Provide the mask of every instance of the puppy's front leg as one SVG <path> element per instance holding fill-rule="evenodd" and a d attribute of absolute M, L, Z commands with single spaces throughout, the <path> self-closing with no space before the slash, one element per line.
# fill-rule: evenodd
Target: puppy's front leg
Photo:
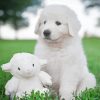
<path fill-rule="evenodd" d="M 61 99 L 62 100 L 62 99 L 66 100 L 70 100 L 74 99 L 73 94 L 76 90 L 78 82 L 78 78 L 74 76 L 76 75 L 75 74 L 71 75 L 73 74 L 66 74 L 68 75 L 64 74 L 63 75 L 61 79 L 60 87 L 59 92 Z"/>

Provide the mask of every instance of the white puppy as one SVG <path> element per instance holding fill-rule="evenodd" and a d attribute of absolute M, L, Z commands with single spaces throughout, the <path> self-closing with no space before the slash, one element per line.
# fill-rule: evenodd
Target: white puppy
<path fill-rule="evenodd" d="M 96 81 L 94 75 L 92 74 L 88 71 L 86 58 L 81 44 L 81 41 L 78 35 L 78 31 L 80 30 L 80 26 L 81 26 L 76 15 L 72 10 L 65 6 L 61 5 L 52 5 L 47 7 L 46 7 L 41 14 L 38 22 L 36 28 L 35 33 L 39 34 L 39 39 L 37 45 L 36 44 L 35 54 L 41 58 L 44 58 L 48 60 L 48 64 L 46 68 L 44 70 L 50 74 L 52 76 L 53 80 L 53 89 L 54 89 L 58 92 L 61 97 L 61 98 L 65 98 L 65 100 L 71 100 L 72 98 L 72 93 L 75 92 L 79 93 L 87 88 L 92 88 L 96 86 Z"/>

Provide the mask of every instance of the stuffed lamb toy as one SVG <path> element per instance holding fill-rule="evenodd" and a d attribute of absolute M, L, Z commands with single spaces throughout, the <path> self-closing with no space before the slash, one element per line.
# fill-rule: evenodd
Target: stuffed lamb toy
<path fill-rule="evenodd" d="M 10 61 L 11 62 L 2 65 L 2 70 L 6 72 L 10 72 L 13 76 L 7 83 L 5 87 L 5 94 L 8 95 L 12 95 L 17 97 L 21 97 L 25 95 L 25 93 L 29 94 L 33 91 L 31 90 L 37 91 L 44 92 L 48 91 L 48 89 L 43 87 L 46 85 L 48 86 L 52 85 L 51 77 L 45 72 L 40 70 L 43 66 L 47 63 L 46 60 L 44 60 L 40 59 L 32 54 L 28 53 L 18 53 L 14 55 Z"/>

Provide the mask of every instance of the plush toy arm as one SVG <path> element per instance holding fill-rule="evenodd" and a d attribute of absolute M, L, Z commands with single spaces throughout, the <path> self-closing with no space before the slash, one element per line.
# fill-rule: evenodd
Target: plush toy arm
<path fill-rule="evenodd" d="M 40 79 L 43 85 L 46 85 L 51 86 L 52 84 L 51 76 L 45 72 L 44 71 L 40 71 L 39 76 Z"/>
<path fill-rule="evenodd" d="M 18 86 L 19 81 L 16 77 L 12 77 L 7 83 L 5 87 L 5 94 L 7 95 L 11 95 L 15 93 L 16 93 Z"/>

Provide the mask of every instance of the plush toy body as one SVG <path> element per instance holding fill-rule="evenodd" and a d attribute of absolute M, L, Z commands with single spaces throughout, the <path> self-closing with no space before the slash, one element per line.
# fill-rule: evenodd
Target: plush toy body
<path fill-rule="evenodd" d="M 5 87 L 6 91 L 5 92 L 6 95 L 14 95 L 12 96 L 16 95 L 16 97 L 21 97 L 25 95 L 25 91 L 28 95 L 29 94 L 33 91 L 31 90 L 38 91 L 39 91 L 43 93 L 43 92 L 47 92 L 48 90 L 48 89 L 43 87 L 43 83 L 42 85 L 39 77 L 41 76 L 36 76 L 38 77 L 28 78 L 30 79 L 25 79 L 21 78 L 23 79 L 19 79 L 15 77 L 14 77 L 10 80 L 8 81 Z"/>
<path fill-rule="evenodd" d="M 46 64 L 46 61 L 45 60 L 41 60 L 35 56 L 31 54 L 27 53 L 18 53 L 14 55 L 12 59 L 11 59 L 9 63 L 5 64 L 2 65 L 2 69 L 7 72 L 10 72 L 13 76 L 7 83 L 5 87 L 5 94 L 8 95 L 16 95 L 17 97 L 21 97 L 25 95 L 25 93 L 29 94 L 33 91 L 31 90 L 37 91 L 44 92 L 48 91 L 48 89 L 43 87 L 43 86 L 48 85 L 52 85 L 51 78 L 46 72 L 40 71 L 41 67 Z"/>

